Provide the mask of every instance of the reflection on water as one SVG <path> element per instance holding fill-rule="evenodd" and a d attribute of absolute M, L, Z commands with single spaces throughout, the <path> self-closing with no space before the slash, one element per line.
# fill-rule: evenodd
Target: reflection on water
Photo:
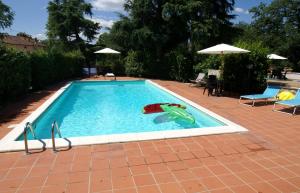
<path fill-rule="evenodd" d="M 153 119 L 153 122 L 156 124 L 160 124 L 168 122 L 172 122 L 173 121 L 177 124 L 183 127 L 190 128 L 197 128 L 200 126 L 196 123 L 191 123 L 188 121 L 182 118 L 176 117 L 178 116 L 173 116 L 168 113 L 163 113 L 165 114 L 161 114 L 157 116 Z"/>

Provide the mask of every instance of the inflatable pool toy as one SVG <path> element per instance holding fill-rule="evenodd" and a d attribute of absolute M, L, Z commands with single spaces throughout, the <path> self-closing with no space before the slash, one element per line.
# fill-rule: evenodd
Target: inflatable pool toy
<path fill-rule="evenodd" d="M 281 92 L 277 95 L 277 96 L 279 100 L 290 100 L 295 98 L 295 96 L 292 92 L 288 91 L 283 91 Z"/>
<path fill-rule="evenodd" d="M 145 106 L 142 111 L 143 111 L 144 114 L 156 113 L 163 112 L 165 111 L 161 108 L 161 105 L 174 106 L 175 106 L 179 108 L 185 109 L 186 107 L 183 105 L 172 103 L 157 103 L 155 104 L 150 104 Z"/>
<path fill-rule="evenodd" d="M 195 118 L 185 110 L 176 106 L 162 105 L 161 106 L 161 107 L 164 111 L 168 113 L 175 118 L 180 118 L 185 120 L 191 123 L 195 123 Z"/>
<path fill-rule="evenodd" d="M 181 118 L 191 123 L 195 123 L 195 121 L 194 117 L 185 110 L 176 106 L 162 105 L 161 104 L 161 108 L 164 109 L 162 110 L 168 113 L 175 118 Z"/>
<path fill-rule="evenodd" d="M 175 106 L 179 108 L 185 109 L 186 107 L 184 105 L 172 103 L 155 103 L 157 104 L 152 104 L 146 105 L 143 109 L 143 113 L 146 114 L 155 113 L 164 112 L 164 111 L 161 107 L 161 105 L 174 106 Z"/>

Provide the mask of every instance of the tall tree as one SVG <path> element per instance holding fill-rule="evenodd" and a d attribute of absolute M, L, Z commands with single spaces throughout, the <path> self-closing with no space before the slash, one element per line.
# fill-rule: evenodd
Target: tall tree
<path fill-rule="evenodd" d="M 207 44 L 212 45 L 221 42 L 226 42 L 231 40 L 229 30 L 232 35 L 232 25 L 231 21 L 235 16 L 229 13 L 233 10 L 234 0 L 217 0 L 213 1 L 197 0 L 184 0 L 176 1 L 169 1 L 164 5 L 163 12 L 163 16 L 166 21 L 173 23 L 174 29 L 171 31 L 175 34 L 179 31 L 175 29 L 183 29 L 178 27 L 183 27 L 185 35 L 184 36 L 185 41 L 189 41 L 193 45 L 197 47 L 207 46 Z"/>
<path fill-rule="evenodd" d="M 144 75 L 154 77 L 161 77 L 170 78 L 169 74 L 170 70 L 177 64 L 172 64 L 175 60 L 182 66 L 189 65 L 190 67 L 183 69 L 184 71 L 192 69 L 191 62 L 192 64 L 194 50 L 200 48 L 223 41 L 230 41 L 230 34 L 225 32 L 232 28 L 232 24 L 230 20 L 235 17 L 229 13 L 233 10 L 234 0 L 140 0 L 125 0 L 125 8 L 128 13 L 127 17 L 123 16 L 120 21 L 114 24 L 110 32 L 111 40 L 127 51 L 132 50 L 137 54 L 132 54 L 137 62 L 142 65 Z M 170 61 L 168 57 L 176 57 Z M 181 71 L 176 66 L 175 71 Z M 179 53 L 181 57 L 177 57 Z"/>
<path fill-rule="evenodd" d="M 49 14 L 47 26 L 47 34 L 50 41 L 60 40 L 65 46 L 69 47 L 73 47 L 74 45 L 78 48 L 79 47 L 83 52 L 84 46 L 85 41 L 92 41 L 100 28 L 100 25 L 86 18 L 88 16 L 92 16 L 92 7 L 90 3 L 87 3 L 83 0 L 53 0 L 49 2 L 47 9 Z M 85 36 L 86 40 L 83 39 Z"/>
<path fill-rule="evenodd" d="M 251 9 L 250 11 L 253 15 L 253 21 L 251 24 L 251 33 L 256 35 L 255 37 L 262 40 L 267 45 L 275 52 L 288 56 L 289 60 L 294 64 L 297 70 L 300 70 L 300 0 L 274 0 L 268 5 L 262 3 L 258 6 Z"/>
<path fill-rule="evenodd" d="M 11 26 L 14 18 L 14 13 L 9 6 L 5 5 L 2 1 L 3 0 L 0 0 L 0 29 L 4 29 Z"/>

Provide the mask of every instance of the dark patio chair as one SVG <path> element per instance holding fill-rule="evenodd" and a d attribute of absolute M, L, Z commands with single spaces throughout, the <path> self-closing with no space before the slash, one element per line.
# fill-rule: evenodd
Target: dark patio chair
<path fill-rule="evenodd" d="M 208 92 L 208 96 L 213 94 L 213 93 L 217 88 L 217 77 L 214 75 L 209 75 L 203 92 L 204 95 L 207 88 Z"/>

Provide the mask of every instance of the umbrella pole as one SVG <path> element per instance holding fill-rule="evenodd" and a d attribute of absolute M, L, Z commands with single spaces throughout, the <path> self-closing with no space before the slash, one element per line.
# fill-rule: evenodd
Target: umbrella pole
<path fill-rule="evenodd" d="M 96 57 L 96 61 L 95 65 L 96 71 L 96 75 L 98 75 L 98 71 L 97 66 L 98 68 L 97 63 L 97 55 Z"/>
<path fill-rule="evenodd" d="M 220 69 L 220 77 L 218 77 L 222 80 L 223 79 L 224 69 L 225 63 L 224 59 L 224 55 L 222 51 L 221 56 L 221 65 L 219 69 Z"/>
<path fill-rule="evenodd" d="M 103 68 L 104 69 L 106 70 L 104 66 L 105 66 L 105 62 L 107 58 L 106 59 L 106 55 L 103 55 L 102 64 L 101 70 L 103 74 L 104 75 L 108 72 L 104 72 Z M 104 76 L 104 77 L 105 77 L 106 76 Z"/>
<path fill-rule="evenodd" d="M 216 94 L 219 96 L 221 96 L 223 91 L 223 87 L 224 81 L 223 76 L 224 78 L 223 74 L 224 76 L 224 67 L 225 69 L 224 64 L 225 66 L 224 55 L 222 51 L 221 56 L 221 65 L 219 69 L 220 71 L 220 76 L 218 81 L 217 79 L 217 88 L 216 92 L 217 90 Z"/>

